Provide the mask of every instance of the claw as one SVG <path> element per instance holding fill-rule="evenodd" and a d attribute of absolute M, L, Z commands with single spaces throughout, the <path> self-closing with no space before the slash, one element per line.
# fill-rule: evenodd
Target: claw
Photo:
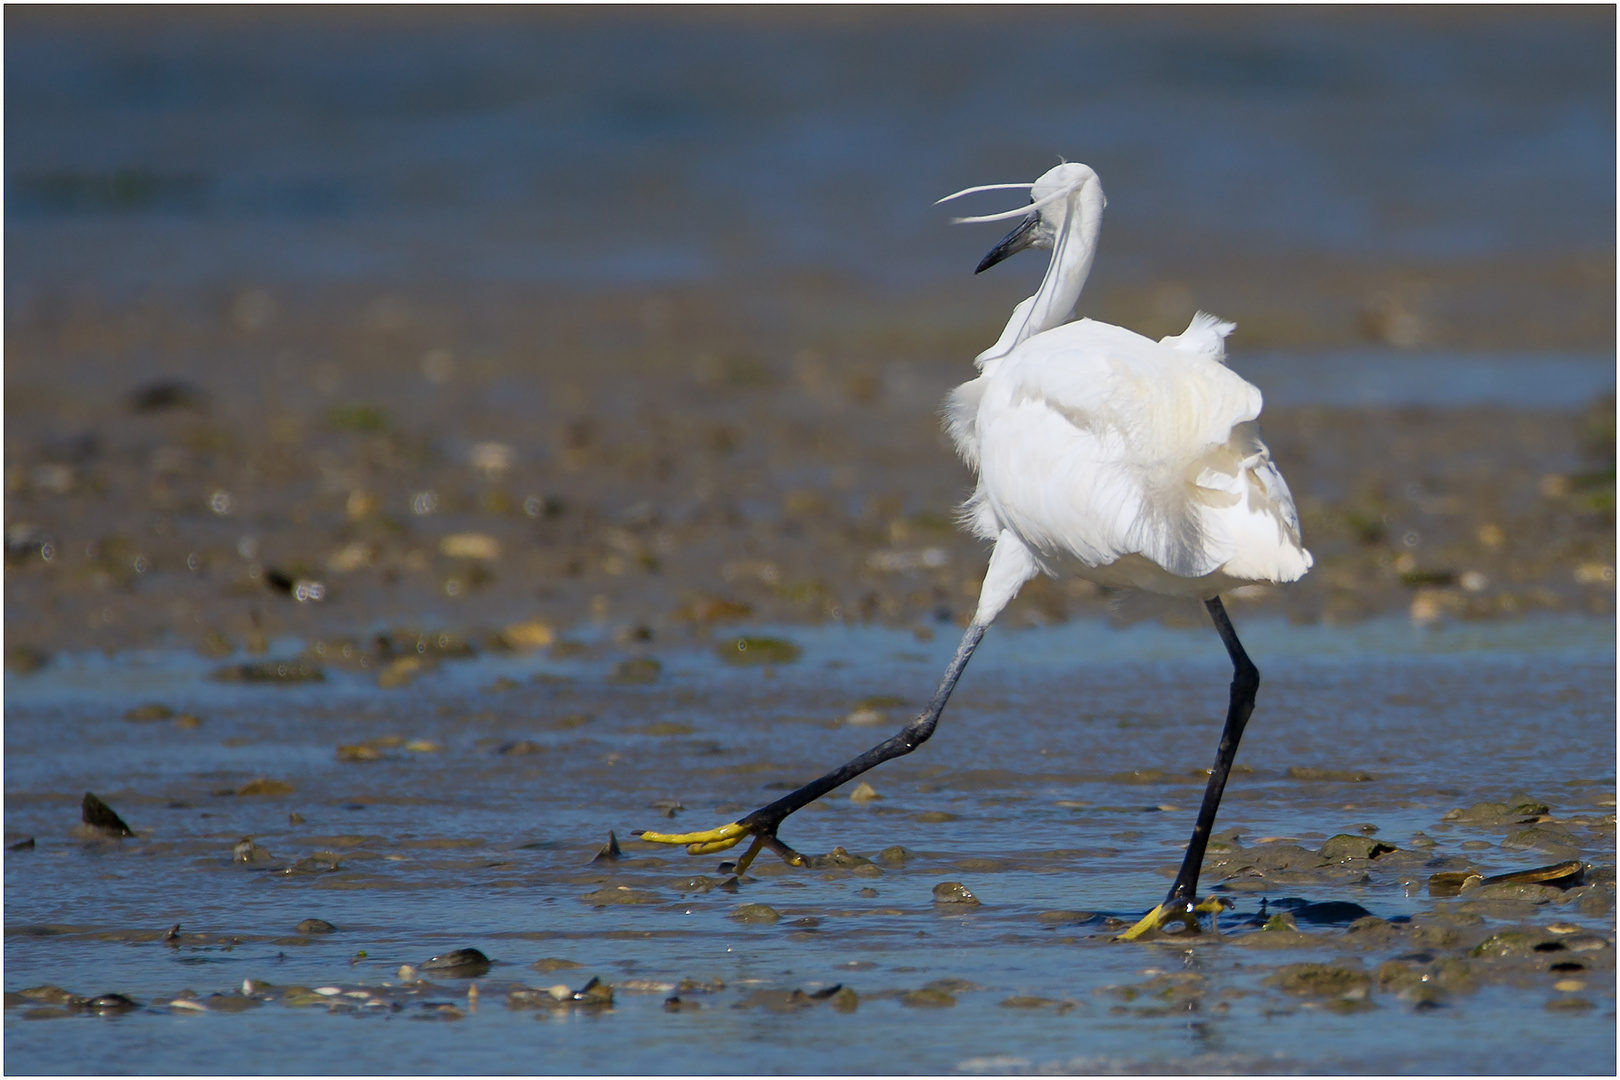
<path fill-rule="evenodd" d="M 1126 941 L 1135 941 L 1151 932 L 1157 931 L 1168 913 L 1166 904 L 1160 904 L 1150 911 L 1136 924 L 1120 935 L 1119 940 Z"/>
<path fill-rule="evenodd" d="M 1191 907 L 1178 911 L 1182 905 L 1165 903 L 1156 906 L 1136 924 L 1119 936 L 1121 941 L 1136 941 L 1157 930 L 1167 923 L 1177 921 L 1184 923 L 1191 931 L 1197 931 L 1197 914 L 1217 914 L 1231 905 L 1217 897 L 1208 897 Z"/>
<path fill-rule="evenodd" d="M 721 852 L 738 845 L 745 837 L 753 836 L 753 841 L 747 851 L 738 861 L 733 872 L 740 875 L 744 872 L 763 848 L 768 847 L 791 866 L 800 867 L 807 865 L 805 858 L 776 838 L 774 826 L 751 825 L 736 822 L 703 832 L 680 834 L 665 834 L 649 831 L 640 833 L 640 839 L 649 842 L 686 845 L 688 854 L 696 856 Z"/>
<path fill-rule="evenodd" d="M 739 823 L 734 822 L 711 830 L 681 834 L 666 834 L 649 831 L 642 832 L 639 837 L 645 841 L 658 843 L 687 845 L 688 855 L 702 855 L 716 853 L 734 847 L 750 834 L 750 830 Z"/>

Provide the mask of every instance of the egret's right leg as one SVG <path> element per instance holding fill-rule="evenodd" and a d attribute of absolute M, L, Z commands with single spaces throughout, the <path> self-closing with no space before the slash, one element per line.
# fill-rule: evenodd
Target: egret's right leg
<path fill-rule="evenodd" d="M 1169 921 L 1193 921 L 1198 912 L 1219 910 L 1219 901 L 1198 902 L 1196 898 L 1197 881 L 1217 812 L 1246 725 L 1253 711 L 1260 675 L 1241 644 L 1218 596 L 1204 602 L 1228 652 L 1234 671 L 1230 687 L 1229 708 L 1217 754 L 1183 862 L 1166 899 L 1121 936 L 1125 940 L 1135 940 Z"/>
<path fill-rule="evenodd" d="M 1012 533 L 1004 531 L 999 537 L 984 580 L 976 613 L 927 708 L 894 736 L 851 761 L 737 821 L 712 830 L 681 834 L 642 832 L 639 838 L 651 842 L 686 845 L 690 855 L 706 855 L 730 849 L 752 835 L 753 841 L 736 865 L 736 873 L 742 873 L 762 848 L 769 847 L 793 866 L 804 865 L 803 857 L 776 839 L 777 828 L 790 814 L 885 761 L 908 754 L 930 738 L 960 676 L 991 622 L 1025 583 L 1038 572 L 1038 566 L 1029 551 Z"/>

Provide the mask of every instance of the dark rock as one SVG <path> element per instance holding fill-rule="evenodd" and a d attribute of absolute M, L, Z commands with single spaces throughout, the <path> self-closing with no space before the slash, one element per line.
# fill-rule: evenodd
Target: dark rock
<path fill-rule="evenodd" d="M 84 825 L 111 835 L 122 837 L 133 836 L 133 832 L 117 813 L 93 793 L 86 791 L 81 806 L 81 820 Z"/>
<path fill-rule="evenodd" d="M 44 668 L 50 662 L 50 654 L 44 650 L 33 646 L 7 644 L 4 653 L 4 669 L 20 675 L 32 674 Z"/>
<path fill-rule="evenodd" d="M 106 993 L 90 999 L 84 1003 L 83 1007 L 88 1010 L 105 1013 L 119 1013 L 131 1011 L 139 1007 L 138 1003 L 124 995 L 117 993 Z"/>
<path fill-rule="evenodd" d="M 600 1007 L 611 1006 L 613 1002 L 613 987 L 593 977 L 585 986 L 573 994 L 573 1000 L 581 1006 L 592 1007 Z"/>
<path fill-rule="evenodd" d="M 213 681 L 289 685 L 325 681 L 324 670 L 298 658 L 285 660 L 254 662 L 246 662 L 217 669 L 210 676 Z"/>
<path fill-rule="evenodd" d="M 191 383 L 174 379 L 158 379 L 141 385 L 130 393 L 127 400 L 129 409 L 133 412 L 143 414 L 179 410 L 185 410 L 200 413 L 208 408 L 209 396 L 205 391 Z"/>
<path fill-rule="evenodd" d="M 590 862 L 595 863 L 605 861 L 615 861 L 621 858 L 622 853 L 614 831 L 610 830 L 609 839 L 607 843 L 593 858 Z"/>
<path fill-rule="evenodd" d="M 1316 903 L 1308 903 L 1293 909 L 1292 913 L 1298 921 L 1314 925 L 1347 926 L 1372 914 L 1354 902 L 1336 901 Z"/>
<path fill-rule="evenodd" d="M 485 974 L 490 968 L 491 962 L 482 952 L 474 948 L 465 948 L 432 957 L 418 966 L 420 970 L 426 972 L 430 971 L 453 977 L 474 977 Z"/>
<path fill-rule="evenodd" d="M 329 934 L 334 933 L 338 930 L 333 924 L 318 918 L 306 918 L 298 923 L 295 928 L 296 932 L 303 934 Z"/>

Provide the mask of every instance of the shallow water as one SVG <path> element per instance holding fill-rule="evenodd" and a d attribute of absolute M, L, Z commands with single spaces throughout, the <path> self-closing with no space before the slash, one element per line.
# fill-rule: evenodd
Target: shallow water
<path fill-rule="evenodd" d="M 7 307 L 62 289 L 119 296 L 160 287 L 343 282 L 651 283 L 829 269 L 869 283 L 908 288 L 963 276 L 989 242 L 979 233 L 946 229 L 933 200 L 960 186 L 1032 177 L 1063 152 L 1093 163 L 1110 185 L 1109 234 L 1131 236 L 1106 261 L 1179 251 L 1369 253 L 1398 260 L 1612 250 L 1614 169 L 1612 20 L 1525 12 L 1485 18 L 1409 18 L 1386 12 L 1320 19 L 1280 11 L 1194 15 L 1049 9 L 1041 14 L 961 11 L 957 17 L 727 18 L 538 12 L 446 19 L 298 17 L 16 21 L 6 42 Z"/>
<path fill-rule="evenodd" d="M 627 840 L 639 828 L 704 828 L 734 817 L 883 738 L 928 692 L 954 641 L 868 626 L 776 629 L 804 649 L 798 662 L 766 668 L 722 664 L 723 638 L 658 647 L 661 673 L 646 686 L 606 681 L 625 652 L 589 639 L 576 657 L 489 654 L 434 669 L 408 689 L 379 690 L 372 675 L 329 668 L 325 683 L 260 688 L 207 680 L 221 662 L 173 652 L 65 657 L 34 676 L 6 675 L 6 832 L 35 836 L 37 848 L 6 853 L 6 991 L 49 983 L 86 995 L 117 990 L 147 1007 L 121 1016 L 30 1023 L 49 1010 L 7 1007 L 5 1047 L 12 1071 L 909 1072 L 1059 1070 L 1602 1072 L 1615 1068 L 1613 947 L 1597 954 L 1577 995 L 1540 967 L 1420 1009 L 1381 988 L 1349 1012 L 1261 984 L 1279 963 L 1345 959 L 1342 925 L 1284 952 L 1246 948 L 1262 900 L 1351 901 L 1401 927 L 1436 910 L 1484 917 L 1479 929 L 1563 920 L 1613 940 L 1613 904 L 1479 905 L 1427 896 L 1424 861 L 1369 863 L 1365 880 L 1300 879 L 1258 892 L 1207 870 L 1204 883 L 1234 902 L 1224 933 L 1138 946 L 1115 943 L 1106 916 L 1134 917 L 1164 893 L 1212 757 L 1229 669 L 1212 632 L 1078 621 L 1047 629 L 992 631 L 932 742 L 867 777 L 883 799 L 857 805 L 842 790 L 787 821 L 782 838 L 805 852 L 908 850 L 904 864 L 791 870 L 764 856 L 730 893 L 715 862 Z M 1523 792 L 1547 804 L 1583 857 L 1613 883 L 1615 633 L 1612 621 L 1548 618 L 1420 630 L 1393 619 L 1340 628 L 1246 618 L 1234 617 L 1267 679 L 1216 832 L 1237 832 L 1246 851 L 1377 827 L 1377 839 L 1410 852 L 1416 831 L 1487 875 L 1558 861 L 1495 830 L 1441 820 L 1450 810 Z M 183 989 L 227 993 L 248 977 L 281 986 L 361 988 L 384 1005 L 294 1007 L 274 1000 L 241 1013 L 195 1015 L 157 1004 Z M 580 986 L 593 975 L 619 987 L 610 1011 L 507 1009 L 511 984 Z M 496 961 L 469 1009 L 466 979 L 432 977 L 433 987 L 401 988 L 397 967 L 470 946 Z M 140 835 L 118 843 L 73 834 L 83 790 L 103 796 Z M 773 1012 L 757 991 L 817 990 L 841 982 L 861 995 L 852 1014 L 821 1004 Z M 956 978 L 951 1009 L 915 1009 L 897 995 Z M 887 722 L 866 726 L 840 720 L 873 694 L 901 699 Z M 162 702 L 201 726 L 122 718 L 139 701 Z M 661 1003 L 684 976 L 726 987 L 681 997 L 701 1010 L 667 1011 Z M 960 880 L 983 902 L 974 909 L 935 905 L 932 888 Z M 770 904 L 781 921 L 747 925 L 729 917 L 741 903 Z M 233 865 L 232 846 L 247 835 L 270 852 L 267 862 Z M 229 794 L 261 776 L 292 785 L 279 797 Z M 590 863 L 610 827 L 626 842 L 619 862 Z M 339 870 L 285 873 L 299 858 L 332 851 Z M 1297 767 L 1366 773 L 1368 781 L 1298 779 Z M 370 740 L 381 760 L 340 761 L 334 748 Z M 1040 921 L 1040 912 L 1077 909 L 1100 917 L 1066 925 Z M 333 936 L 294 933 L 309 916 L 336 924 Z M 1369 972 L 1410 945 L 1358 954 Z M 624 886 L 647 903 L 591 906 Z M 1052 999 L 1044 1008 L 998 1007 L 1013 994 Z M 583 966 L 542 973 L 528 966 L 549 956 Z M 683 804 L 672 822 L 650 805 L 668 798 Z M 173 948 L 158 940 L 177 921 L 184 935 Z M 1543 1008 L 1578 995 L 1592 1008 Z"/>
<path fill-rule="evenodd" d="M 1574 409 L 1615 390 L 1616 365 L 1613 353 L 1520 355 L 1359 349 L 1328 351 L 1303 357 L 1299 352 L 1269 352 L 1233 357 L 1230 366 L 1264 391 L 1267 407 L 1322 406 L 1351 407 L 1443 407 L 1495 406 L 1522 409 Z"/>

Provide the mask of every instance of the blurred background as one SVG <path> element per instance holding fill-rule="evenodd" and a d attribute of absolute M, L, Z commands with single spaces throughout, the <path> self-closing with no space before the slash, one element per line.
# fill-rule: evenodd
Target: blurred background
<path fill-rule="evenodd" d="M 1348 621 L 1397 610 L 1425 623 L 1544 610 L 1614 610 L 1615 16 L 1612 7 L 1391 9 L 963 8 L 170 9 L 8 7 L 5 16 L 5 435 L 7 663 L 25 670 L 58 649 L 169 643 L 225 654 L 288 632 L 308 641 L 405 626 L 539 643 L 589 623 L 633 645 L 723 620 L 878 620 L 930 633 L 970 612 L 985 554 L 951 520 L 972 482 L 938 429 L 937 407 L 1042 273 L 1038 254 L 971 275 L 998 226 L 954 226 L 933 200 L 969 184 L 1030 180 L 1064 157 L 1096 167 L 1110 195 L 1100 254 L 1079 311 L 1158 338 L 1204 307 L 1238 323 L 1230 364 L 1266 391 L 1265 431 L 1298 499 L 1318 569 L 1301 585 L 1237 598 L 1302 621 Z M 1038 623 L 1105 608 L 1094 589 L 1036 581 L 1008 617 Z M 1003 191 L 949 209 L 978 214 L 1012 206 Z"/>

